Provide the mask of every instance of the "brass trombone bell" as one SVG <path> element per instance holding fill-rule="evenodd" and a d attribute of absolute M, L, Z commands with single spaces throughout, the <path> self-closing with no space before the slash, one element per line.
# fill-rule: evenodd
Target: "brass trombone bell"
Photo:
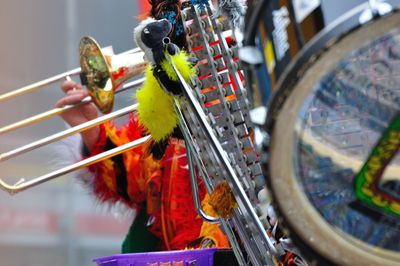
<path fill-rule="evenodd" d="M 111 113 L 110 112 L 113 106 L 114 98 L 114 94 L 133 88 L 138 87 L 143 83 L 144 77 L 130 82 L 125 82 L 129 79 L 142 73 L 147 65 L 143 58 L 144 53 L 139 48 L 133 49 L 118 55 L 108 54 L 102 51 L 94 39 L 90 37 L 82 37 L 80 44 L 80 58 L 81 68 L 74 69 L 69 71 L 7 93 L 0 95 L 0 102 L 11 99 L 18 96 L 23 95 L 58 81 L 65 79 L 69 80 L 71 76 L 80 74 L 81 81 L 87 88 L 91 97 L 87 97 L 77 104 L 73 105 L 68 105 L 50 110 L 45 112 L 22 120 L 7 126 L 0 128 L 0 135 L 9 131 L 39 122 L 74 108 L 90 102 L 94 102 L 102 113 L 108 113 L 95 119 L 74 127 L 36 141 L 7 152 L 0 154 L 0 162 L 2 162 L 35 149 L 96 126 L 109 120 L 114 119 L 135 111 L 138 105 L 134 104 Z M 150 139 L 150 135 L 113 149 L 44 175 L 29 180 L 21 179 L 13 185 L 7 183 L 0 179 L 0 188 L 12 194 L 19 192 L 47 181 L 93 164 L 138 146 L 142 145 Z"/>
<path fill-rule="evenodd" d="M 130 54 L 118 55 L 107 55 L 103 53 L 100 47 L 92 37 L 84 36 L 80 42 L 80 57 L 81 73 L 80 75 L 82 84 L 86 86 L 95 104 L 102 113 L 108 113 L 112 110 L 114 101 L 114 91 L 127 80 L 142 73 L 147 66 L 147 62 L 143 59 L 144 53 L 140 52 Z"/>
<path fill-rule="evenodd" d="M 103 113 L 108 113 L 112 110 L 115 93 L 121 92 L 133 87 L 139 87 L 142 83 L 144 79 L 140 79 L 124 84 L 127 80 L 137 75 L 141 74 L 147 65 L 143 58 L 144 54 L 139 47 L 116 55 L 104 52 L 105 49 L 101 49 L 95 40 L 90 37 L 82 37 L 80 44 L 80 60 L 82 67 L 71 70 L 54 76 L 49 78 L 0 95 L 0 102 L 21 96 L 48 85 L 65 79 L 68 80 L 71 76 L 80 75 L 81 82 L 85 84 L 90 93 L 91 97 L 86 98 L 80 103 L 50 110 L 19 121 L 0 128 L 0 135 L 16 129 L 24 127 L 62 113 L 75 107 L 93 101 L 98 108 Z M 123 83 L 123 88 L 119 88 Z"/>
<path fill-rule="evenodd" d="M 9 100 L 13 98 L 27 94 L 48 85 L 59 81 L 64 80 L 68 77 L 76 76 L 77 75 L 81 73 L 81 68 L 79 67 L 57 75 L 51 77 L 34 83 L 28 85 L 20 88 L 0 95 L 0 103 L 3 101 Z M 132 54 L 141 54 L 137 57 L 139 57 L 144 54 L 142 53 L 140 48 L 136 48 L 129 50 L 115 56 L 128 56 Z"/>

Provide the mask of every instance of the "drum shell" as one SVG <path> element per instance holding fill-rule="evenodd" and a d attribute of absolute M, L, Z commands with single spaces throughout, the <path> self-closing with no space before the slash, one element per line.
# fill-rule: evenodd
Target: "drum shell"
<path fill-rule="evenodd" d="M 335 233 L 331 226 L 326 223 L 309 203 L 295 177 L 295 168 L 292 156 L 295 152 L 293 136 L 297 114 L 308 94 L 322 75 L 315 75 L 317 69 L 322 72 L 333 68 L 338 59 L 353 49 L 359 48 L 364 41 L 368 41 L 375 36 L 379 36 L 400 24 L 400 17 L 398 11 L 387 17 L 378 18 L 366 25 L 359 25 L 358 16 L 365 7 L 359 7 L 343 17 L 332 26 L 326 29 L 305 47 L 291 64 L 278 85 L 278 89 L 269 107 L 269 113 L 268 121 L 265 127 L 272 136 L 270 151 L 271 159 L 266 167 L 269 174 L 268 183 L 276 208 L 289 232 L 291 237 L 307 256 L 320 265 L 334 264 L 339 265 L 395 265 L 400 259 L 399 253 L 385 250 L 378 251 L 352 238 L 344 237 Z"/>

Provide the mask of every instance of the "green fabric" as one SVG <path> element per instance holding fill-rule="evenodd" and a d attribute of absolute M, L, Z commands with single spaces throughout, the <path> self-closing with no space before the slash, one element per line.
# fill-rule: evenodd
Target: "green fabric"
<path fill-rule="evenodd" d="M 157 251 L 157 247 L 159 243 L 159 239 L 148 231 L 146 224 L 149 218 L 149 217 L 145 208 L 141 208 L 141 210 L 138 215 L 133 222 L 126 237 L 125 237 L 124 241 L 122 245 L 122 253 L 127 253 L 148 252 Z"/>

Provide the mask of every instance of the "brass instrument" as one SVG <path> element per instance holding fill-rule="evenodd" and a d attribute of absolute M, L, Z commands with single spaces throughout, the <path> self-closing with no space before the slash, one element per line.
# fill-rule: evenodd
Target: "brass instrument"
<path fill-rule="evenodd" d="M 207 221 L 220 224 L 227 236 L 240 265 L 274 265 L 287 254 L 299 252 L 291 244 L 291 239 L 279 238 L 275 235 L 279 223 L 271 224 L 265 210 L 268 206 L 268 196 L 265 190 L 266 180 L 251 138 L 252 128 L 245 88 L 241 80 L 240 65 L 233 60 L 238 57 L 238 47 L 232 44 L 228 45 L 226 38 L 223 34 L 229 27 L 227 20 L 220 22 L 211 7 L 197 8 L 193 6 L 186 6 L 182 13 L 184 27 L 189 39 L 188 48 L 199 59 L 198 76 L 189 82 L 184 80 L 174 64 L 170 62 L 183 88 L 184 97 L 175 100 L 175 105 L 180 118 L 180 126 L 186 142 L 187 156 L 195 205 L 200 216 Z M 282 227 L 285 235 L 288 229 L 306 251 L 315 252 L 317 259 L 323 258 L 341 265 L 353 265 L 363 261 L 365 265 L 372 261 L 374 265 L 398 265 L 398 251 L 379 249 L 378 245 L 372 248 L 349 234 L 345 235 L 335 223 L 343 215 L 339 212 L 331 212 L 333 206 L 325 198 L 333 194 L 335 200 L 345 199 L 350 195 L 339 182 L 352 185 L 338 167 L 359 169 L 359 159 L 345 161 L 341 153 L 333 152 L 307 134 L 299 133 L 298 124 L 309 127 L 311 120 L 303 114 L 310 112 L 315 108 L 304 108 L 316 94 L 311 84 L 318 84 L 326 70 L 322 65 L 330 69 L 337 60 L 354 58 L 348 54 L 352 49 L 361 47 L 359 43 L 366 43 L 377 34 L 393 34 L 397 43 L 399 30 L 393 31 L 399 23 L 399 12 L 384 18 L 377 18 L 371 24 L 354 26 L 351 19 L 361 11 L 357 8 L 355 13 L 346 13 L 346 20 L 339 20 L 337 27 L 346 30 L 339 34 L 332 27 L 309 45 L 293 64 L 279 86 L 284 89 L 277 96 L 268 113 L 273 134 L 269 170 L 270 189 L 287 227 Z M 103 113 L 109 113 L 113 104 L 113 95 L 128 88 L 140 86 L 143 78 L 121 86 L 147 64 L 140 59 L 132 59 L 137 63 L 131 64 L 129 57 L 118 57 L 104 54 L 93 39 L 84 37 L 81 43 L 81 69 L 57 76 L 48 80 L 67 78 L 82 71 L 81 78 L 88 88 L 92 99 L 85 99 L 81 104 L 93 101 Z M 227 181 L 238 206 L 228 218 L 209 217 L 201 210 L 195 173 L 199 173 L 210 195 L 219 184 Z M 13 185 L 7 184 L 0 179 L 0 187 L 11 194 L 16 193 L 73 171 L 88 166 L 142 144 L 150 140 L 151 136 L 147 136 L 29 181 L 22 180 Z M 0 162 L 73 134 L 78 133 L 104 122 L 134 111 L 137 106 L 133 105 L 0 155 Z M 0 129 L 0 134 L 47 118 L 76 106 L 64 106 Z M 395 110 L 398 116 L 398 105 L 388 103 L 384 101 L 367 102 L 371 108 L 380 108 L 381 112 L 370 111 L 370 118 L 387 119 L 388 110 Z M 5 95 L 0 95 L 0 102 L 14 95 L 28 92 L 49 81 L 45 80 Z M 342 94 L 336 92 L 332 83 L 332 97 L 328 97 L 330 92 L 324 86 L 325 97 L 333 103 L 331 108 L 336 110 Z M 355 219 L 342 224 L 345 230 L 349 226 L 361 231 L 363 224 L 356 224 Z M 379 222 L 396 225 L 385 214 Z M 381 50 L 395 54 L 399 49 L 386 50 L 386 38 Z M 311 205 L 309 195 L 314 196 L 318 204 Z M 337 184 L 341 185 L 342 193 L 336 194 Z M 383 62 L 397 62 L 399 56 Z M 323 132 L 317 123 L 315 133 Z M 398 227 L 392 226 L 394 234 L 398 235 Z M 333 69 L 332 73 L 339 76 L 342 72 Z M 306 261 L 300 260 L 297 265 L 307 265 Z M 390 228 L 385 225 L 384 230 L 375 232 L 387 232 Z M 341 142 L 334 140 L 333 144 L 340 146 Z M 331 215 L 323 217 L 317 211 Z M 349 79 L 350 87 L 354 87 L 353 80 Z M 304 158 L 301 162 L 291 156 Z M 358 67 L 357 60 L 349 61 Z M 332 225 L 327 224 L 327 217 L 331 219 Z M 370 233 L 372 241 L 377 235 Z M 350 211 L 350 204 L 343 202 Z M 350 169 L 342 169 L 347 175 Z M 322 53 L 317 57 L 314 50 Z M 307 73 L 303 66 L 307 62 Z M 384 240 L 382 244 L 394 242 Z M 343 126 L 337 130 L 346 130 Z M 298 169 L 304 163 L 304 169 Z M 365 108 L 360 114 L 365 115 Z M 333 186 L 326 186 L 330 181 Z"/>
<path fill-rule="evenodd" d="M 238 47 L 235 42 L 228 42 L 228 37 L 233 33 L 227 19 L 219 19 L 211 7 L 198 8 L 192 5 L 185 7 L 182 11 L 183 24 L 189 38 L 188 49 L 196 57 L 200 59 L 197 66 L 198 76 L 186 83 L 172 62 L 170 62 L 182 86 L 185 97 L 181 97 L 175 101 L 182 132 L 185 139 L 195 205 L 200 216 L 209 222 L 220 223 L 229 240 L 236 257 L 240 265 L 247 265 L 250 260 L 255 265 L 275 265 L 275 259 L 285 254 L 283 243 L 270 234 L 273 230 L 263 210 L 266 204 L 263 199 L 267 197 L 265 189 L 265 181 L 257 152 L 254 147 L 251 135 L 253 130 L 249 112 L 249 106 L 239 64 Z M 87 85 L 93 100 L 102 112 L 108 112 L 112 106 L 114 90 L 130 77 L 131 73 L 136 73 L 135 65 L 125 64 L 129 71 L 119 80 L 114 73 L 124 69 L 124 64 L 114 63 L 117 57 L 103 55 L 95 41 L 85 37 L 81 43 L 82 82 Z M 238 206 L 225 218 L 208 217 L 201 209 L 196 188 L 196 172 L 199 173 L 210 195 L 220 183 L 228 184 Z M 9 185 L 0 180 L 0 187 L 10 193 L 16 193 L 77 169 L 83 168 L 148 141 L 152 137 L 148 136 L 45 175 L 36 178 L 30 181 L 23 180 L 14 185 Z M 137 106 L 133 105 L 54 135 L 1 155 L 0 162 L 17 155 L 70 135 L 77 133 L 106 121 L 135 110 Z M 143 80 L 137 80 L 130 84 L 125 84 L 122 88 L 139 86 Z M 144 61 L 136 61 L 136 67 L 145 67 Z M 63 112 L 65 108 L 49 112 L 52 114 Z M 24 123 L 15 126 L 24 126 L 29 123 Z M 37 121 L 28 119 L 30 124 Z"/>
<path fill-rule="evenodd" d="M 89 37 L 83 37 L 80 42 L 79 51 L 80 49 L 81 80 L 83 85 L 86 85 L 94 102 L 102 113 L 108 113 L 112 110 L 114 99 L 114 91 L 126 81 L 129 79 L 142 73 L 147 65 L 143 58 L 144 53 L 142 52 L 132 53 L 121 56 L 109 56 L 102 53 L 101 48 L 93 38 Z"/>
<path fill-rule="evenodd" d="M 116 55 L 107 54 L 102 51 L 100 47 L 94 39 L 90 37 L 82 37 L 79 48 L 81 67 L 66 72 L 21 88 L 4 94 L 0 95 L 0 102 L 8 100 L 34 91 L 47 85 L 63 80 L 68 80 L 79 74 L 82 82 L 87 88 L 91 97 L 87 97 L 77 104 L 73 105 L 67 105 L 59 108 L 55 108 L 0 128 L 0 135 L 8 132 L 40 122 L 49 118 L 90 102 L 93 102 L 104 115 L 95 119 L 20 147 L 0 154 L 0 163 L 4 161 L 75 134 L 79 133 L 96 126 L 106 121 L 120 117 L 136 110 L 137 105 L 132 105 L 110 113 L 113 106 L 114 99 L 114 95 L 132 88 L 137 88 L 142 84 L 144 79 L 142 78 L 122 84 L 133 77 L 140 75 L 147 65 L 143 58 L 143 52 L 138 48 Z M 85 167 L 118 154 L 142 144 L 150 139 L 150 135 L 145 137 L 108 151 L 47 174 L 28 180 L 22 179 L 13 185 L 8 184 L 0 179 L 0 188 L 12 194 L 14 194 L 52 179 Z"/>

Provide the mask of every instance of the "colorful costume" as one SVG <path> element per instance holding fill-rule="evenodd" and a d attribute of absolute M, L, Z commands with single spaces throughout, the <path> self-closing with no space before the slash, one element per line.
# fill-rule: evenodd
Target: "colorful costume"
<path fill-rule="evenodd" d="M 123 245 L 123 252 L 136 252 L 164 250 L 184 249 L 204 237 L 212 239 L 218 247 L 229 248 L 229 243 L 217 226 L 203 222 L 194 209 L 188 171 L 185 146 L 183 141 L 171 138 L 163 158 L 159 161 L 154 160 L 148 152 L 148 145 L 135 148 L 122 154 L 98 163 L 89 169 L 95 173 L 92 186 L 96 195 L 101 202 L 122 202 L 126 205 L 137 210 L 137 219 L 133 224 L 126 240 Z M 102 125 L 99 140 L 92 152 L 92 155 L 99 153 L 106 149 L 118 146 L 143 136 L 143 131 L 135 116 L 131 115 L 129 123 L 120 129 L 109 123 Z M 205 197 L 205 187 L 199 180 L 199 189 L 201 198 Z"/>
<path fill-rule="evenodd" d="M 90 168 L 96 174 L 93 183 L 94 192 L 102 202 L 122 202 L 138 211 L 138 218 L 133 224 L 123 246 L 123 252 L 129 252 L 182 249 L 189 247 L 201 247 L 203 242 L 208 246 L 229 247 L 229 243 L 217 226 L 204 223 L 198 215 L 194 207 L 190 182 L 189 171 L 184 140 L 170 136 L 177 128 L 179 119 L 174 109 L 173 98 L 167 91 L 179 88 L 176 75 L 166 57 L 163 46 L 158 45 L 167 35 L 171 28 L 171 24 L 165 20 L 156 21 L 148 18 L 135 28 L 135 40 L 145 52 L 147 58 L 151 63 L 145 73 L 146 79 L 141 88 L 136 93 L 138 104 L 138 117 L 132 114 L 128 124 L 120 129 L 109 123 L 101 124 L 101 132 L 99 140 L 92 151 L 92 155 L 101 152 L 137 139 L 150 132 L 154 143 L 148 143 L 119 155 L 101 162 Z M 186 80 L 195 72 L 186 55 L 173 46 L 174 54 L 170 58 Z M 166 144 L 159 161 L 154 159 L 152 146 L 163 140 Z M 202 181 L 198 180 L 201 199 L 206 195 Z M 140 234 L 141 240 L 135 235 Z M 206 241 L 201 242 L 205 237 Z"/>
<path fill-rule="evenodd" d="M 151 0 L 152 7 L 151 14 L 156 17 L 169 19 L 156 21 L 149 18 L 141 22 L 135 29 L 134 35 L 136 43 L 142 48 L 150 65 L 145 73 L 146 81 L 136 95 L 139 104 L 138 117 L 132 114 L 128 124 L 118 129 L 112 124 L 108 122 L 102 125 L 99 140 L 92 151 L 92 155 L 132 141 L 151 133 L 154 141 L 98 163 L 90 168 L 95 174 L 92 185 L 95 194 L 101 202 L 122 202 L 129 207 L 137 210 L 137 216 L 123 244 L 122 253 L 164 250 L 171 250 L 214 246 L 222 248 L 229 248 L 229 242 L 218 226 L 205 222 L 198 216 L 193 203 L 185 144 L 183 140 L 176 137 L 173 133 L 177 130 L 178 118 L 173 106 L 173 97 L 175 93 L 177 78 L 164 53 L 166 48 L 171 55 L 170 60 L 174 61 L 181 74 L 187 79 L 194 73 L 186 54 L 179 51 L 175 44 L 169 43 L 165 48 L 162 44 L 170 31 L 172 34 L 171 39 L 182 48 L 185 44 L 185 39 L 179 22 L 171 23 L 171 15 L 180 16 L 180 1 Z M 208 204 L 204 184 L 198 179 L 200 196 L 205 210 L 212 209 Z M 154 156 L 154 143 L 166 142 L 165 148 L 161 153 L 160 160 L 156 160 Z M 211 210 L 207 214 L 216 216 Z"/>

